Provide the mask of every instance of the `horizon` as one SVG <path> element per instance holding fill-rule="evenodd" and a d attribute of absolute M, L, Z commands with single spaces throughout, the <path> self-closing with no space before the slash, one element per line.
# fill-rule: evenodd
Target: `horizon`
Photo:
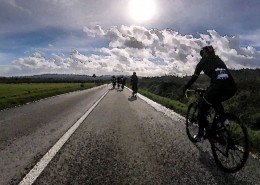
<path fill-rule="evenodd" d="M 84 74 L 62 73 L 64 74 L 54 73 L 43 73 L 41 74 L 32 75 L 14 76 L 0 76 L 0 78 L 16 78 L 31 77 L 49 75 L 58 75 L 63 76 L 61 75 L 74 76 L 84 76 L 96 78 L 97 77 L 101 77 L 122 76 L 128 77 L 132 76 L 132 74 L 128 75 L 118 74 L 117 75 L 109 74 L 96 75 L 96 77 L 93 77 L 94 74 L 90 75 Z M 152 78 L 161 77 L 172 76 L 180 78 L 191 77 L 192 75 L 193 74 L 189 75 L 181 76 L 173 74 L 169 75 L 165 74 L 166 75 L 156 76 L 140 76 L 137 74 L 138 77 L 143 78 Z M 243 68 L 241 69 L 228 69 L 232 72 L 233 71 L 241 71 L 245 70 L 252 71 L 260 71 L 260 68 L 253 69 L 247 68 Z M 205 75 L 204 73 L 200 75 Z"/>

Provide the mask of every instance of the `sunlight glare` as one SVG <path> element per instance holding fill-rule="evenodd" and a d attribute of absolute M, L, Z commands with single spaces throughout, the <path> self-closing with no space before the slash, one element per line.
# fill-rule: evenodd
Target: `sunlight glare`
<path fill-rule="evenodd" d="M 129 11 L 130 15 L 135 21 L 142 22 L 146 21 L 150 19 L 154 16 L 156 9 L 156 5 L 154 0 L 130 0 L 129 3 Z"/>

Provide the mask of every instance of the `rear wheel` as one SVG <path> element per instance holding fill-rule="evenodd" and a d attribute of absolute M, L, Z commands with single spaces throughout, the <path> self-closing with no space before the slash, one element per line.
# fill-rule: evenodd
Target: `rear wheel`
<path fill-rule="evenodd" d="M 198 134 L 199 127 L 198 123 L 198 119 L 199 105 L 197 102 L 194 102 L 190 104 L 187 111 L 186 120 L 186 131 L 189 139 L 193 142 L 195 142 L 196 141 L 193 136 L 197 134 Z"/>
<path fill-rule="evenodd" d="M 226 172 L 233 173 L 239 171 L 245 164 L 247 160 L 249 153 L 249 138 L 248 133 L 246 128 L 239 118 L 232 114 L 227 114 L 227 118 L 228 122 L 227 124 L 219 123 L 218 123 L 216 132 L 217 142 L 212 142 L 211 140 L 211 146 L 213 154 L 213 156 L 217 164 L 222 170 Z"/>

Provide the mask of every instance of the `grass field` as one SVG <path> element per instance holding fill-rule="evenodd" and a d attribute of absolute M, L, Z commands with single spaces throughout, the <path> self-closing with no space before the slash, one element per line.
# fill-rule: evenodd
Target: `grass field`
<path fill-rule="evenodd" d="M 96 86 L 96 84 L 94 83 L 15 83 L 17 84 L 12 83 L 10 84 L 0 84 L 0 110 L 12 107 L 30 102 L 44 98 L 52 96 L 69 92 L 79 90 L 87 89 Z"/>

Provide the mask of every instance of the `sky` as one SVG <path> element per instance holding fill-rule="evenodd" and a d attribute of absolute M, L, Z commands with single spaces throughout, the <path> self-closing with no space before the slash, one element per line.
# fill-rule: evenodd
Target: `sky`
<path fill-rule="evenodd" d="M 230 69 L 241 69 L 246 68 L 253 69 L 260 68 L 260 0 L 254 0 L 140 0 L 6 0 L 0 0 L 0 76 L 23 76 L 47 74 L 118 75 L 129 75 L 135 72 L 140 76 L 152 76 L 173 75 L 184 76 L 193 74 L 196 65 L 201 59 L 199 52 L 203 46 L 212 45 L 215 51 Z"/>

